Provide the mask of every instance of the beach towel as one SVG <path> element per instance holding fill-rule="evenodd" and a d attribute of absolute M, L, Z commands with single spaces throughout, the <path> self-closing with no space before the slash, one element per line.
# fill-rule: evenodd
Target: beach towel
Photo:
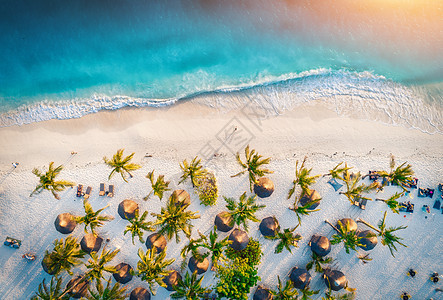
<path fill-rule="evenodd" d="M 343 185 L 337 182 L 335 178 L 331 178 L 328 182 L 334 189 L 336 191 L 338 191 Z"/>

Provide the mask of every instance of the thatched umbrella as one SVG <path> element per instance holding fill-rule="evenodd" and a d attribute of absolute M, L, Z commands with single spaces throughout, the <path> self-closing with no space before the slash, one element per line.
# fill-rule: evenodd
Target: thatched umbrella
<path fill-rule="evenodd" d="M 163 252 L 166 247 L 167 243 L 166 238 L 158 233 L 153 233 L 147 237 L 145 244 L 148 249 L 152 249 L 152 247 L 156 247 L 158 253 Z"/>
<path fill-rule="evenodd" d="M 54 223 L 56 230 L 63 234 L 68 234 L 72 232 L 75 228 L 77 224 L 75 220 L 73 215 L 69 213 L 63 213 L 58 215 Z"/>
<path fill-rule="evenodd" d="M 179 278 L 182 279 L 182 276 L 175 270 L 173 270 L 173 271 L 163 278 L 163 281 L 166 285 L 166 289 L 169 291 L 174 291 L 174 286 L 177 286 L 179 279 Z"/>
<path fill-rule="evenodd" d="M 309 190 L 309 192 L 308 193 L 304 193 L 301 199 L 300 200 L 300 206 L 304 206 L 309 203 L 316 201 L 318 201 L 314 203 L 307 209 L 314 209 L 318 207 L 320 203 L 321 197 L 319 193 L 315 190 Z"/>
<path fill-rule="evenodd" d="M 295 267 L 291 270 L 290 277 L 290 279 L 293 283 L 295 288 L 299 289 L 303 289 L 308 286 L 311 280 L 311 276 L 307 269 Z"/>
<path fill-rule="evenodd" d="M 261 287 L 263 286 L 258 286 L 254 294 L 253 299 L 254 300 L 271 300 L 273 299 L 273 295 L 271 293 L 269 289 L 265 288 Z"/>
<path fill-rule="evenodd" d="M 49 255 L 45 255 L 41 263 L 43 270 L 50 275 L 55 275 L 56 271 L 55 269 L 50 269 L 48 266 L 49 260 L 50 262 L 50 257 Z"/>
<path fill-rule="evenodd" d="M 362 231 L 359 231 L 357 235 L 360 237 L 361 237 L 360 242 L 363 246 L 360 246 L 360 249 L 361 248 L 368 251 L 368 250 L 372 250 L 377 244 L 378 243 L 377 236 L 375 233 L 370 230 L 366 230 Z"/>
<path fill-rule="evenodd" d="M 264 177 L 260 178 L 259 178 L 257 183 L 254 184 L 254 193 L 260 198 L 266 198 L 270 196 L 274 191 L 274 185 L 273 181 L 268 178 Z"/>
<path fill-rule="evenodd" d="M 246 232 L 236 228 L 230 234 L 228 239 L 233 242 L 229 245 L 229 246 L 235 250 L 238 251 L 242 250 L 246 248 L 249 242 L 249 237 L 247 233 Z"/>
<path fill-rule="evenodd" d="M 188 266 L 192 273 L 196 271 L 197 271 L 198 276 L 199 275 L 205 272 L 206 272 L 209 266 L 209 260 L 206 258 L 205 257 L 202 262 L 198 260 L 193 256 L 189 259 Z"/>
<path fill-rule="evenodd" d="M 279 224 L 277 219 L 273 216 L 269 216 L 271 217 L 264 218 L 261 222 L 259 226 L 259 229 L 263 236 L 270 236 L 274 237 L 277 233 L 279 228 Z"/>
<path fill-rule="evenodd" d="M 101 247 L 103 240 L 102 238 L 91 233 L 87 233 L 82 239 L 80 243 L 81 249 L 86 252 L 89 253 L 93 252 L 98 252 Z"/>
<path fill-rule="evenodd" d="M 88 291 L 89 281 L 85 280 L 78 284 L 77 283 L 81 280 L 82 276 L 78 276 L 74 278 L 73 278 L 68 282 L 67 287 L 68 289 L 75 285 L 76 285 L 68 294 L 72 297 L 78 299 L 86 296 L 86 295 Z"/>
<path fill-rule="evenodd" d="M 119 214 L 121 218 L 128 220 L 134 218 L 135 216 L 136 211 L 140 210 L 138 205 L 135 201 L 127 199 L 121 202 L 118 207 L 118 214 Z"/>
<path fill-rule="evenodd" d="M 341 271 L 335 270 L 330 270 L 326 269 L 323 275 L 325 283 L 328 287 L 335 291 L 339 291 L 347 285 L 347 281 L 346 277 Z"/>
<path fill-rule="evenodd" d="M 214 223 L 217 227 L 217 230 L 224 232 L 229 232 L 233 227 L 233 220 L 231 216 L 228 212 L 224 211 L 216 215 L 216 217 Z"/>
<path fill-rule="evenodd" d="M 312 252 L 316 253 L 319 256 L 326 256 L 331 250 L 331 244 L 328 238 L 324 236 L 318 235 L 313 235 L 310 240 L 308 244 L 311 248 Z"/>
<path fill-rule="evenodd" d="M 350 231 L 356 231 L 357 229 L 357 224 L 353 219 L 349 218 L 342 218 L 344 219 L 340 219 L 341 224 L 346 227 L 346 224 L 348 224 L 348 227 Z M 337 229 L 339 226 L 338 221 L 337 223 Z"/>
<path fill-rule="evenodd" d="M 132 280 L 133 274 L 133 269 L 129 264 L 125 263 L 121 263 L 116 266 L 115 265 L 116 271 L 113 275 L 114 279 L 118 282 L 122 284 L 125 284 Z"/>
<path fill-rule="evenodd" d="M 186 206 L 191 204 L 190 194 L 187 191 L 183 190 L 174 190 L 174 191 L 171 196 L 173 198 L 176 205 Z"/>
<path fill-rule="evenodd" d="M 146 289 L 142 287 L 138 287 L 133 290 L 132 291 L 130 295 L 129 300 L 149 300 L 151 299 L 151 295 L 149 291 Z"/>

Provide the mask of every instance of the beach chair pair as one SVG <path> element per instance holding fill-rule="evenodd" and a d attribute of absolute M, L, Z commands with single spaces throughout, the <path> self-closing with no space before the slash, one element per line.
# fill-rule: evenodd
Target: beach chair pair
<path fill-rule="evenodd" d="M 433 198 L 434 193 L 434 189 L 426 188 L 427 189 L 421 188 L 419 188 L 418 191 L 418 197 L 426 197 Z"/>
<path fill-rule="evenodd" d="M 414 178 L 412 179 L 407 181 L 406 186 L 406 187 L 416 189 L 417 187 L 418 182 L 418 178 Z"/>
<path fill-rule="evenodd" d="M 400 206 L 399 211 L 404 212 L 413 213 L 414 211 L 414 204 L 412 204 L 409 200 L 408 202 L 404 202 L 400 203 Z"/>
<path fill-rule="evenodd" d="M 90 186 L 88 186 L 84 195 L 84 199 L 86 200 L 89 199 L 90 195 L 91 197 L 92 187 Z"/>
<path fill-rule="evenodd" d="M 109 197 L 113 197 L 114 195 L 114 185 L 109 185 L 109 189 L 110 190 L 106 191 L 106 187 L 104 183 L 100 183 L 100 189 L 99 196 L 103 196 L 107 195 Z"/>
<path fill-rule="evenodd" d="M 378 173 L 376 172 L 378 171 L 371 171 L 370 169 L 369 174 L 369 180 L 372 181 L 376 181 L 379 177 Z"/>
<path fill-rule="evenodd" d="M 9 247 L 17 249 L 20 248 L 21 244 L 21 240 L 15 239 L 8 236 L 8 238 L 7 236 L 4 242 L 4 245 L 9 246 Z"/>
<path fill-rule="evenodd" d="M 356 197 L 354 200 L 353 205 L 357 206 L 358 207 L 363 210 L 365 210 L 366 209 L 367 199 L 363 199 L 359 197 Z"/>

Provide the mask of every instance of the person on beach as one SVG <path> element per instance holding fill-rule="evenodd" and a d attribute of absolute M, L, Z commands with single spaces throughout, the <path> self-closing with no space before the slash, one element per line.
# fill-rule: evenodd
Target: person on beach
<path fill-rule="evenodd" d="M 404 300 L 409 300 L 411 297 L 408 293 L 404 292 L 401 296 L 400 298 Z"/>
<path fill-rule="evenodd" d="M 439 274 L 436 272 L 435 272 L 431 275 L 430 280 L 434 283 L 438 283 L 439 281 Z"/>
<path fill-rule="evenodd" d="M 19 164 L 18 162 L 17 162 L 13 163 L 12 164 L 15 169 Z"/>
<path fill-rule="evenodd" d="M 411 269 L 408 270 L 407 275 L 413 277 L 415 277 L 416 273 L 416 271 L 411 268 Z"/>

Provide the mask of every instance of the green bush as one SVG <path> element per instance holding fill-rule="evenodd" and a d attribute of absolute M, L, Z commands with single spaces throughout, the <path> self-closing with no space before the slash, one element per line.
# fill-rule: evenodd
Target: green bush
<path fill-rule="evenodd" d="M 257 274 L 257 269 L 253 266 L 249 264 L 247 260 L 243 260 L 239 258 L 235 258 L 224 265 L 218 267 L 216 275 L 219 279 L 216 286 L 216 291 L 218 298 L 224 297 L 235 300 L 247 300 L 251 288 L 254 287 L 261 278 Z"/>
<path fill-rule="evenodd" d="M 215 205 L 218 197 L 218 189 L 216 179 L 214 174 L 208 171 L 207 171 L 203 177 L 196 178 L 196 191 L 202 204 L 206 206 L 210 206 Z"/>
<path fill-rule="evenodd" d="M 230 247 L 227 247 L 226 251 L 226 255 L 228 259 L 234 260 L 238 258 L 245 261 L 252 266 L 257 266 L 260 262 L 261 257 L 263 253 L 261 249 L 261 247 L 260 243 L 256 240 L 252 238 L 251 237 L 247 246 L 244 250 L 238 251 L 235 250 Z"/>

